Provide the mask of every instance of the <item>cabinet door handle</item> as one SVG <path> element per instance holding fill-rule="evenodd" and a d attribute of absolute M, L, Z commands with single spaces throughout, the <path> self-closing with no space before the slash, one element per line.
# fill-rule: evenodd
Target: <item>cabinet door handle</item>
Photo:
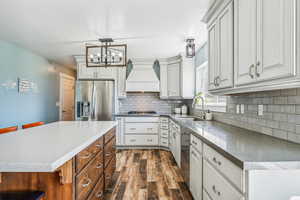
<path fill-rule="evenodd" d="M 213 157 L 213 162 L 214 162 L 220 166 L 221 166 L 222 163 L 215 158 L 217 157 Z"/>
<path fill-rule="evenodd" d="M 216 86 L 216 78 L 214 78 L 214 86 Z"/>
<path fill-rule="evenodd" d="M 136 130 L 136 128 L 130 128 L 130 130 Z"/>
<path fill-rule="evenodd" d="M 256 64 L 255 69 L 255 73 L 257 77 L 260 77 L 260 73 L 258 71 L 258 67 L 260 66 L 260 62 L 258 61 Z"/>
<path fill-rule="evenodd" d="M 214 193 L 215 193 L 219 196 L 222 194 L 218 191 L 217 190 L 215 185 L 213 185 L 212 188 Z"/>
<path fill-rule="evenodd" d="M 220 86 L 220 82 L 221 82 L 220 76 L 217 76 L 216 79 L 216 85 L 217 87 Z"/>
<path fill-rule="evenodd" d="M 91 182 L 91 179 L 87 177 L 86 180 L 88 181 L 86 183 L 82 184 L 82 188 L 83 186 L 84 188 L 89 186 Z"/>
<path fill-rule="evenodd" d="M 96 197 L 97 198 L 101 198 L 103 196 L 103 192 L 100 192 L 95 195 Z"/>
<path fill-rule="evenodd" d="M 150 139 L 147 139 L 148 142 L 152 142 L 154 140 Z"/>
<path fill-rule="evenodd" d="M 130 142 L 135 142 L 137 140 L 135 139 L 131 139 Z"/>
<path fill-rule="evenodd" d="M 111 153 L 106 153 L 105 156 L 107 156 L 107 157 L 111 155 Z"/>
<path fill-rule="evenodd" d="M 92 154 L 90 153 L 88 153 L 88 154 L 80 156 L 78 156 L 82 159 L 86 159 L 90 158 Z"/>
<path fill-rule="evenodd" d="M 102 148 L 104 146 L 100 144 L 96 144 L 95 146 L 99 148 Z"/>
<path fill-rule="evenodd" d="M 103 166 L 104 165 L 100 164 L 95 167 L 98 169 L 99 169 L 103 167 Z"/>
<path fill-rule="evenodd" d="M 251 66 L 250 64 L 248 75 L 249 73 L 249 75 L 253 80 L 254 76 L 252 73 L 252 68 L 254 68 L 254 64 L 252 64 Z"/>

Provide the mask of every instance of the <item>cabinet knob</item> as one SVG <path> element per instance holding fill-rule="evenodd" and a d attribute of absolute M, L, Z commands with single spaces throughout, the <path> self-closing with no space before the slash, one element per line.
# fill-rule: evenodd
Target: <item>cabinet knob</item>
<path fill-rule="evenodd" d="M 253 63 L 251 66 L 250 64 L 248 75 L 249 73 L 249 75 L 253 80 L 254 76 L 252 73 L 252 68 L 256 67 L 254 65 Z"/>
<path fill-rule="evenodd" d="M 84 188 L 89 186 L 92 181 L 91 179 L 87 177 L 86 179 L 86 183 L 84 183 L 83 182 L 82 187 L 84 187 Z"/>
<path fill-rule="evenodd" d="M 260 66 L 260 62 L 258 61 L 256 64 L 255 69 L 255 73 L 257 77 L 260 77 L 260 73 L 258 71 L 258 67 Z"/>

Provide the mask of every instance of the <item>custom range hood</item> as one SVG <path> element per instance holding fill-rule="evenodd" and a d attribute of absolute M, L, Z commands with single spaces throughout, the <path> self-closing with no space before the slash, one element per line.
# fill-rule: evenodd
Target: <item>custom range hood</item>
<path fill-rule="evenodd" d="M 160 92 L 160 70 L 159 61 L 157 60 L 130 60 L 127 69 L 126 91 L 127 92 Z"/>

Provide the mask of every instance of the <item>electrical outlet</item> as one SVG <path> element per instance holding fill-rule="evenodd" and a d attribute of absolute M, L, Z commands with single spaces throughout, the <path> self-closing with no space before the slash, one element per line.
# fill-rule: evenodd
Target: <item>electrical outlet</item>
<path fill-rule="evenodd" d="M 241 114 L 244 114 L 245 110 L 245 105 L 243 104 L 241 104 Z"/>
<path fill-rule="evenodd" d="M 263 114 L 263 105 L 258 105 L 258 116 L 262 116 Z"/>
<path fill-rule="evenodd" d="M 238 105 L 240 104 L 236 105 L 236 113 L 239 114 L 240 112 L 240 105 Z"/>

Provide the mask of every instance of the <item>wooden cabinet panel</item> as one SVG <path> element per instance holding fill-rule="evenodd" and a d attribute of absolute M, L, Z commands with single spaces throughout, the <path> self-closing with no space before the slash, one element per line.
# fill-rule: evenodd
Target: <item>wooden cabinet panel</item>
<path fill-rule="evenodd" d="M 91 194 L 89 195 L 88 200 L 104 200 L 104 179 L 102 176 L 97 183 Z"/>
<path fill-rule="evenodd" d="M 99 152 L 96 156 L 76 177 L 76 199 L 79 200 L 84 200 L 90 193 L 92 189 L 96 183 L 98 179 L 98 178 L 102 176 L 104 167 L 103 162 L 103 152 Z"/>
<path fill-rule="evenodd" d="M 86 165 L 98 152 L 103 150 L 103 137 L 102 137 L 99 139 L 87 148 L 82 151 L 78 154 L 77 154 L 75 158 L 76 162 L 76 173 L 79 173 Z"/>
<path fill-rule="evenodd" d="M 116 168 L 116 157 L 113 157 L 113 158 L 110 162 L 108 166 L 105 170 L 104 175 L 105 190 L 108 190 L 110 187 L 110 182 L 111 184 L 113 174 Z"/>
<path fill-rule="evenodd" d="M 105 134 L 104 139 L 105 144 L 109 142 L 114 136 L 115 138 L 116 128 L 114 128 L 112 129 L 109 131 L 107 131 L 109 132 Z"/>
<path fill-rule="evenodd" d="M 116 142 L 115 137 L 113 138 L 105 145 L 104 152 L 104 166 L 107 167 L 110 161 L 114 156 L 115 158 L 115 153 L 116 151 L 115 146 Z"/>

